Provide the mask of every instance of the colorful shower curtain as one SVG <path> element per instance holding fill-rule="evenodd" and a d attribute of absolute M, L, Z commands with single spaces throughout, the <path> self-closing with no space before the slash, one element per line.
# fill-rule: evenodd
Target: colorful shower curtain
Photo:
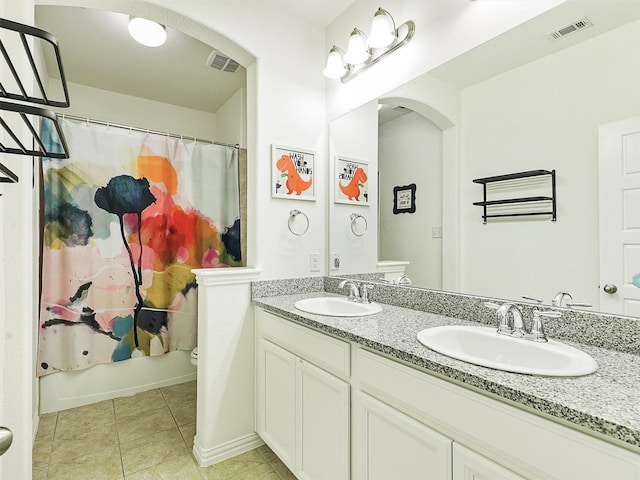
<path fill-rule="evenodd" d="M 43 159 L 44 201 L 41 303 L 37 371 L 38 375 L 86 368 L 92 365 L 119 361 L 138 356 L 160 355 L 176 349 L 191 349 L 196 345 L 197 317 L 196 283 L 192 268 L 241 266 L 237 149 L 64 118 L 61 123 L 71 156 L 67 160 Z M 42 133 L 55 143 L 55 131 L 46 131 Z"/>

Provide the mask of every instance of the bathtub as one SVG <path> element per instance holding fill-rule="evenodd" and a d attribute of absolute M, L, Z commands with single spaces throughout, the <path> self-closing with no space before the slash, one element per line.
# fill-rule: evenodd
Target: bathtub
<path fill-rule="evenodd" d="M 96 365 L 87 369 L 67 372 L 59 372 L 43 376 L 39 380 L 40 414 L 58 411 L 133 394 L 152 389 L 195 380 L 197 369 L 191 362 L 191 351 L 182 351 L 178 350 L 161 356 L 132 358 L 120 362 Z"/>

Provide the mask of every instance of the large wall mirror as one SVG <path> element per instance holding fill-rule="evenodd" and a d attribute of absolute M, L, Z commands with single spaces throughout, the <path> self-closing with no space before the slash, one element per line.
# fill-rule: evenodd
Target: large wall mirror
<path fill-rule="evenodd" d="M 369 157 L 377 165 L 376 204 L 368 207 L 379 224 L 368 240 L 372 254 L 339 269 L 331 268 L 332 276 L 374 272 L 383 279 L 386 260 L 412 278 L 413 286 L 515 300 L 527 295 L 549 305 L 557 292 L 568 292 L 573 308 L 640 317 L 634 276 L 640 272 L 640 256 L 635 257 L 636 246 L 605 248 L 612 238 L 621 236 L 606 220 L 623 217 L 626 229 L 638 229 L 636 207 L 602 206 L 600 198 L 635 197 L 602 185 L 600 171 L 613 172 L 618 164 L 630 165 L 640 161 L 640 137 L 626 121 L 640 116 L 640 57 L 632 46 L 640 41 L 640 8 L 614 13 L 595 2 L 574 2 L 559 12 L 554 9 L 349 113 L 333 121 L 330 126 L 330 155 L 344 154 L 335 139 L 357 117 L 358 124 L 375 122 L 375 127 L 352 141 L 368 148 L 360 157 Z M 493 218 L 483 223 L 482 208 L 472 203 L 483 200 L 483 186 L 472 180 L 532 170 L 556 171 L 557 221 L 546 215 Z M 551 195 L 550 176 L 509 181 L 489 191 L 498 198 Z M 589 18 L 592 26 L 552 42 L 546 35 L 572 15 Z M 330 199 L 331 253 L 345 248 L 334 240 L 345 235 L 345 219 L 336 211 L 337 205 Z M 407 188 L 413 184 L 415 211 L 397 211 L 396 187 Z M 627 145 L 623 154 L 601 151 L 606 142 Z M 619 264 L 620 278 L 612 278 L 600 265 Z M 532 213 L 532 205 L 515 206 L 506 213 Z M 605 293 L 606 284 L 617 285 L 617 294 Z"/>

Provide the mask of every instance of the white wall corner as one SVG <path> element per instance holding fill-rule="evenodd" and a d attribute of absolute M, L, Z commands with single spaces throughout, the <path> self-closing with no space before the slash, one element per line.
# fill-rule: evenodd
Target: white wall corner
<path fill-rule="evenodd" d="M 222 269 L 194 269 L 198 286 L 198 352 L 196 432 L 193 453 L 201 466 L 207 466 L 255 448 L 262 443 L 255 433 L 255 417 L 254 384 L 255 369 L 254 326 L 254 313 L 251 303 L 251 281 L 258 279 L 261 270 L 249 268 L 228 268 Z"/>

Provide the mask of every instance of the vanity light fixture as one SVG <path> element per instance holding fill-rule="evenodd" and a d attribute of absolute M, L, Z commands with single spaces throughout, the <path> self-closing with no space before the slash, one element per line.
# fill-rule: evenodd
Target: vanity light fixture
<path fill-rule="evenodd" d="M 328 56 L 326 68 L 323 70 L 323 74 L 328 78 L 334 79 L 338 79 L 342 77 L 347 73 L 347 69 L 344 62 L 343 57 L 343 51 L 338 47 L 334 45 L 331 49 Z"/>
<path fill-rule="evenodd" d="M 372 21 L 371 32 L 368 38 L 368 45 L 372 48 L 383 48 L 392 44 L 396 38 L 396 32 L 395 21 L 388 11 L 381 8 L 378 8 Z"/>
<path fill-rule="evenodd" d="M 349 64 L 354 65 L 360 64 L 366 62 L 370 57 L 370 52 L 368 47 L 366 34 L 357 28 L 354 28 L 349 38 L 348 47 L 347 51 L 344 56 L 344 61 Z"/>
<path fill-rule="evenodd" d="M 128 28 L 129 33 L 135 40 L 143 45 L 151 47 L 157 47 L 163 45 L 168 37 L 164 26 L 152 21 L 139 17 L 130 17 Z"/>
<path fill-rule="evenodd" d="M 344 83 L 377 62 L 386 55 L 396 50 L 410 41 L 415 32 L 415 25 L 413 21 L 409 20 L 397 27 L 393 18 L 389 12 L 379 7 L 374 16 L 369 37 L 361 30 L 355 27 L 349 37 L 347 52 L 345 53 L 335 45 L 331 48 L 323 74 L 328 78 L 339 79 Z"/>

